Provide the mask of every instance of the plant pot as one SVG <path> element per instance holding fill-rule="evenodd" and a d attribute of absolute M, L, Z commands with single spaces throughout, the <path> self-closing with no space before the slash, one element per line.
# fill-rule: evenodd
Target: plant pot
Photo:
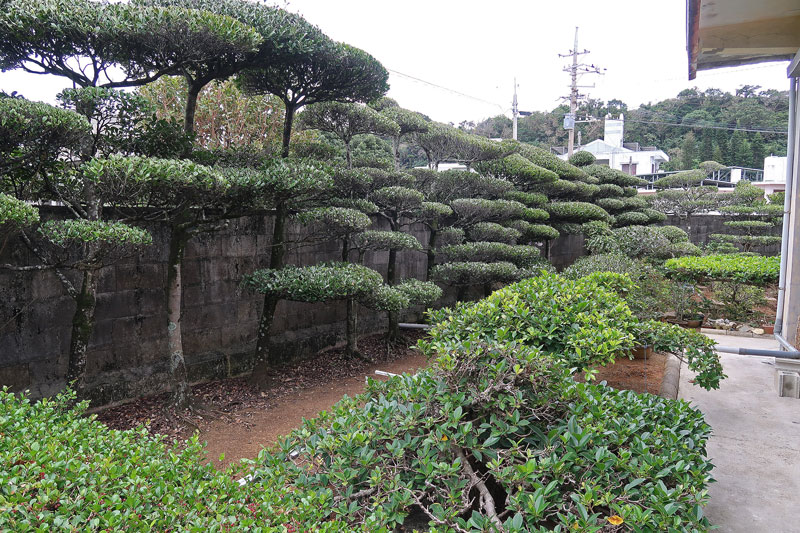
<path fill-rule="evenodd" d="M 646 359 L 651 357 L 653 352 L 653 345 L 639 345 L 634 347 L 631 351 L 631 353 L 634 359 Z"/>
<path fill-rule="evenodd" d="M 760 327 L 764 330 L 764 334 L 768 334 L 770 335 L 774 334 L 774 325 L 765 325 Z"/>

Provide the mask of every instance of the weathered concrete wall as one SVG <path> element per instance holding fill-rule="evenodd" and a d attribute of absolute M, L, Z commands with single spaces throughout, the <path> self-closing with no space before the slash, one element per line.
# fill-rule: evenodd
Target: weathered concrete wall
<path fill-rule="evenodd" d="M 182 269 L 184 286 L 183 317 L 184 349 L 191 381 L 202 381 L 247 373 L 249 356 L 253 351 L 263 296 L 238 290 L 243 275 L 268 265 L 272 226 L 270 215 L 235 219 L 225 231 L 199 235 L 188 244 Z M 163 226 L 150 226 L 154 245 L 101 271 L 95 325 L 89 349 L 86 373 L 88 394 L 98 406 L 167 389 L 165 287 L 168 233 Z M 51 395 L 64 387 L 72 316 L 76 307 L 53 272 L 12 272 L 0 269 L 0 385 L 9 385 L 16 390 L 29 389 L 34 397 Z M 345 312 L 344 303 L 316 304 L 281 302 L 276 312 L 274 346 L 285 360 L 307 355 L 343 340 Z M 341 258 L 335 243 L 294 249 L 286 255 L 289 264 L 302 265 Z M 398 253 L 398 276 L 424 278 L 427 256 L 417 252 Z M 0 263 L 37 264 L 24 247 L 10 241 L 0 256 Z M 361 308 L 360 325 L 362 332 L 374 332 L 385 326 L 385 314 Z M 366 255 L 366 264 L 386 275 L 388 251 Z M 425 243 L 424 229 L 413 233 Z"/>
<path fill-rule="evenodd" d="M 688 233 L 691 242 L 697 245 L 705 245 L 712 241 L 711 235 L 732 233 L 730 229 L 723 223 L 735 219 L 729 216 L 710 214 L 705 214 L 701 215 L 695 215 L 687 219 L 682 219 L 671 214 L 663 224 L 678 226 Z M 753 249 L 754 252 L 764 255 L 776 255 L 780 254 L 780 244 L 758 247 Z M 767 235 L 781 236 L 782 229 L 779 225 L 762 234 Z"/>

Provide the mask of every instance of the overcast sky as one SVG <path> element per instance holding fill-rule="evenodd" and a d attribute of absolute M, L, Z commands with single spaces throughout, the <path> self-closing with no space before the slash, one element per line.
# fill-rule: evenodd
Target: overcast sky
<path fill-rule="evenodd" d="M 687 87 L 718 88 L 732 92 L 743 84 L 760 85 L 765 88 L 788 89 L 785 62 L 700 72 L 694 81 L 688 82 L 685 42 L 685 0 L 638 0 L 547 2 L 540 0 L 409 0 L 390 2 L 383 0 L 289 0 L 284 4 L 289 10 L 299 12 L 333 38 L 364 49 L 379 59 L 390 72 L 390 95 L 402 105 L 444 122 L 476 121 L 498 114 L 510 114 L 513 80 L 516 75 L 520 110 L 547 111 L 559 104 L 559 97 L 568 94 L 569 75 L 561 69 L 570 61 L 557 55 L 568 53 L 573 44 L 575 26 L 579 26 L 579 50 L 591 50 L 579 60 L 607 69 L 604 76 L 585 76 L 580 83 L 597 87 L 583 89 L 589 96 L 605 100 L 618 97 L 631 107 L 672 97 Z M 53 102 L 56 92 L 69 85 L 62 79 L 13 72 L 0 74 L 0 90 L 17 91 L 28 98 Z M 429 83 L 418 82 L 402 75 L 411 76 Z"/>

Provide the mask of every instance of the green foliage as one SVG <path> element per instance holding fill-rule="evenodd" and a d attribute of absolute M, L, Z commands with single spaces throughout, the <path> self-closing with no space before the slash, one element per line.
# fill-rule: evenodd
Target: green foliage
<path fill-rule="evenodd" d="M 641 196 L 633 196 L 631 197 L 625 197 L 621 199 L 626 209 L 632 209 L 641 210 L 649 207 L 647 200 Z"/>
<path fill-rule="evenodd" d="M 513 244 L 521 237 L 521 233 L 515 229 L 503 226 L 499 224 L 491 222 L 480 222 L 469 228 L 469 238 L 473 241 L 488 241 L 502 243 Z"/>
<path fill-rule="evenodd" d="M 517 143 L 515 144 L 519 149 L 519 154 L 526 158 L 534 164 L 556 173 L 562 180 L 572 180 L 585 178 L 586 174 L 583 170 L 562 160 L 557 156 L 544 149 L 525 143 Z"/>
<path fill-rule="evenodd" d="M 271 491 L 266 494 L 253 485 L 240 486 L 235 479 L 241 475 L 231 470 L 219 471 L 210 463 L 197 435 L 180 444 L 171 444 L 159 436 L 152 436 L 144 427 L 126 431 L 113 430 L 85 413 L 88 403 L 75 404 L 75 393 L 69 392 L 34 403 L 23 395 L 16 395 L 3 388 L 0 393 L 0 455 L 3 511 L 0 515 L 0 530 L 23 532 L 66 530 L 119 531 L 219 531 L 228 529 L 274 531 L 286 531 L 287 524 L 323 524 L 327 513 L 319 511 L 315 503 L 303 503 L 292 499 L 314 495 L 300 489 L 291 492 Z M 292 508 L 292 515 L 289 519 L 281 510 Z M 327 523 L 327 530 L 336 531 L 336 523 Z M 345 525 L 339 531 L 351 531 Z"/>
<path fill-rule="evenodd" d="M 712 285 L 714 299 L 720 302 L 717 313 L 727 319 L 739 321 L 749 321 L 759 319 L 762 314 L 756 308 L 766 305 L 765 291 L 762 287 L 758 287 L 735 282 L 715 281 Z"/>
<path fill-rule="evenodd" d="M 544 206 L 552 218 L 560 221 L 581 223 L 593 220 L 608 220 L 610 216 L 604 209 L 594 204 L 583 202 L 554 202 Z"/>
<path fill-rule="evenodd" d="M 716 342 L 694 330 L 655 320 L 650 320 L 641 324 L 639 337 L 641 341 L 652 344 L 655 351 L 661 351 L 681 354 L 688 364 L 688 368 L 697 374 L 694 379 L 694 383 L 708 390 L 719 388 L 719 382 L 726 377 L 718 356 L 714 349 Z"/>
<path fill-rule="evenodd" d="M 520 242 L 540 242 L 548 240 L 552 240 L 558 238 L 560 234 L 556 229 L 544 224 L 535 224 L 522 220 L 514 220 L 504 223 L 508 227 L 516 230 L 521 233 Z"/>
<path fill-rule="evenodd" d="M 452 215 L 453 211 L 451 207 L 445 204 L 437 202 L 429 202 L 423 201 L 415 215 L 415 219 L 422 220 L 433 221 Z"/>
<path fill-rule="evenodd" d="M 670 242 L 656 227 L 633 225 L 613 230 L 613 233 L 619 247 L 620 252 L 629 257 L 634 258 L 652 257 L 661 258 L 669 257 Z"/>
<path fill-rule="evenodd" d="M 641 320 L 661 317 L 665 309 L 670 309 L 673 303 L 670 298 L 669 281 L 653 266 L 643 261 L 632 259 L 619 253 L 599 254 L 581 257 L 563 272 L 564 276 L 570 279 L 578 279 L 583 277 L 605 273 L 611 273 L 628 276 L 634 287 L 623 290 L 618 286 L 612 287 L 619 295 L 625 299 L 632 311 Z"/>
<path fill-rule="evenodd" d="M 449 170 L 438 173 L 435 179 L 431 180 L 426 192 L 427 197 L 432 200 L 446 203 L 456 199 L 465 198 L 486 198 L 490 199 L 500 197 L 513 189 L 513 184 L 506 180 L 489 177 L 473 172 L 454 170 Z M 512 201 L 516 198 L 507 198 Z"/>
<path fill-rule="evenodd" d="M 396 313 L 408 308 L 412 305 L 409 296 L 404 292 L 393 286 L 382 284 L 359 298 L 359 302 L 365 306 L 375 310 L 387 312 Z"/>
<path fill-rule="evenodd" d="M 551 183 L 557 180 L 558 176 L 556 173 L 534 164 L 524 157 L 518 154 L 513 154 L 504 158 L 484 161 L 475 164 L 475 169 L 480 173 L 495 178 L 507 180 L 515 184 L 522 189 L 539 184 Z"/>
<path fill-rule="evenodd" d="M 529 211 L 533 211 L 518 202 L 507 200 L 491 200 L 479 198 L 463 198 L 461 199 L 453 200 L 450 204 L 454 212 L 457 216 L 459 220 L 459 224 L 467 225 L 468 224 L 487 221 L 502 221 L 512 219 L 521 218 Z"/>
<path fill-rule="evenodd" d="M 508 262 L 497 262 L 489 263 L 469 261 L 465 262 L 451 262 L 434 266 L 431 270 L 431 278 L 440 282 L 456 286 L 465 286 L 496 282 L 501 283 L 506 283 L 520 280 L 528 275 L 527 271 L 520 269 Z"/>
<path fill-rule="evenodd" d="M 699 187 L 706 178 L 706 173 L 700 170 L 686 170 L 665 176 L 656 180 L 653 184 L 655 188 L 663 189 L 670 188 L 679 188 L 686 189 L 694 187 Z"/>
<path fill-rule="evenodd" d="M 394 211 L 402 211 L 412 209 L 421 206 L 424 199 L 423 194 L 418 191 L 406 187 L 396 186 L 384 187 L 375 191 L 371 194 L 370 199 L 379 206 Z"/>
<path fill-rule="evenodd" d="M 309 105 L 301 115 L 300 121 L 303 127 L 333 133 L 346 143 L 350 143 L 355 135 L 370 133 L 384 135 L 398 135 L 400 130 L 396 123 L 382 114 L 365 105 L 328 101 Z"/>
<path fill-rule="evenodd" d="M 689 242 L 689 237 L 687 233 L 682 229 L 676 226 L 666 225 L 668 226 L 661 226 L 657 228 L 657 231 L 663 235 L 669 242 L 673 244 L 684 243 Z"/>
<path fill-rule="evenodd" d="M 507 200 L 516 201 L 521 203 L 528 207 L 540 207 L 544 205 L 549 201 L 546 195 L 541 193 L 528 193 L 515 190 L 507 191 L 502 197 Z"/>
<path fill-rule="evenodd" d="M 12 232 L 22 228 L 39 223 L 39 214 L 38 209 L 23 201 L 17 199 L 10 195 L 0 192 L 0 231 L 4 234 Z"/>
<path fill-rule="evenodd" d="M 778 191 L 767 196 L 769 203 L 775 205 L 783 206 L 785 201 L 785 191 Z"/>
<path fill-rule="evenodd" d="M 130 245 L 152 245 L 152 236 L 144 229 L 127 225 L 120 222 L 93 221 L 82 219 L 71 219 L 69 220 L 51 220 L 42 224 L 38 230 L 41 235 L 51 242 L 60 246 L 66 246 L 73 243 L 81 244 L 86 243 L 100 243 L 117 246 Z"/>
<path fill-rule="evenodd" d="M 241 285 L 246 289 L 264 294 L 271 294 L 285 300 L 305 302 L 321 302 L 365 297 L 379 288 L 384 281 L 377 272 L 364 266 L 350 263 L 330 263 L 304 267 L 288 266 L 281 269 L 264 269 L 258 270 L 244 277 Z"/>
<path fill-rule="evenodd" d="M 729 281 L 757 285 L 762 285 L 777 281 L 779 273 L 780 257 L 766 257 L 753 255 L 725 254 L 721 255 L 709 255 L 697 257 L 681 257 L 667 260 L 664 266 L 670 276 L 680 279 Z"/>
<path fill-rule="evenodd" d="M 599 198 L 594 202 L 599 206 L 605 210 L 609 212 L 614 212 L 619 211 L 626 208 L 625 204 L 622 200 L 615 198 Z"/>
<path fill-rule="evenodd" d="M 593 165 L 596 160 L 595 156 L 589 152 L 581 150 L 581 151 L 576 152 L 568 158 L 568 162 L 573 165 L 579 167 L 585 167 L 589 165 Z"/>
<path fill-rule="evenodd" d="M 412 235 L 397 231 L 390 231 L 368 230 L 354 236 L 353 246 L 365 250 L 414 250 L 421 251 L 422 247 L 419 241 Z"/>
<path fill-rule="evenodd" d="M 429 305 L 442 297 L 442 289 L 432 282 L 423 281 L 411 278 L 402 281 L 398 284 L 394 286 L 395 289 L 405 294 L 412 305 Z"/>
<path fill-rule="evenodd" d="M 650 221 L 650 217 L 644 213 L 636 211 L 629 211 L 615 215 L 615 226 L 619 227 L 637 225 L 647 225 Z"/>
<path fill-rule="evenodd" d="M 648 216 L 648 224 L 655 224 L 660 223 L 666 221 L 667 217 L 664 213 L 651 208 L 644 208 L 639 211 L 643 213 Z"/>
<path fill-rule="evenodd" d="M 27 189 L 31 186 L 30 181 L 39 173 L 57 169 L 70 152 L 79 150 L 82 140 L 87 138 L 91 130 L 87 119 L 73 112 L 61 109 L 39 102 L 32 102 L 24 99 L 0 96 L 0 189 L 15 189 L 19 191 Z M 4 183 L 8 180 L 12 183 Z"/>
<path fill-rule="evenodd" d="M 638 323 L 625 302 L 614 293 L 590 280 L 568 280 L 555 275 L 544 274 L 498 290 L 484 300 L 452 309 L 442 309 L 431 314 L 431 322 L 435 324 L 430 333 L 431 340 L 424 344 L 426 350 L 440 352 L 452 349 L 454 342 L 487 343 L 510 342 L 539 348 L 556 359 L 565 361 L 567 366 L 579 368 L 612 362 L 616 356 L 633 347 L 635 339 L 634 332 Z"/>
<path fill-rule="evenodd" d="M 345 234 L 364 230 L 371 225 L 371 218 L 359 210 L 350 208 L 334 207 L 323 207 L 319 208 L 315 208 L 304 211 L 295 217 L 301 224 L 316 224 L 320 225 L 328 232 L 334 235 Z"/>
<path fill-rule="evenodd" d="M 460 244 L 464 242 L 465 238 L 465 232 L 462 228 L 452 227 L 444 227 L 438 234 L 437 243 L 441 246 Z"/>
<path fill-rule="evenodd" d="M 599 179 L 601 184 L 611 184 L 623 187 L 639 187 L 647 184 L 647 181 L 628 174 L 619 170 L 611 168 L 605 165 L 593 164 L 582 168 L 586 173 Z"/>
<path fill-rule="evenodd" d="M 617 185 L 611 184 L 603 184 L 599 186 L 598 191 L 596 196 L 599 198 L 613 198 L 622 197 L 624 194 L 623 188 Z"/>
<path fill-rule="evenodd" d="M 474 261 L 486 263 L 505 262 L 511 263 L 520 268 L 533 268 L 542 263 L 543 259 L 538 249 L 532 246 L 520 245 L 511 245 L 499 242 L 472 242 L 463 244 L 452 245 L 441 248 L 441 252 L 447 255 L 450 261 L 465 262 Z"/>

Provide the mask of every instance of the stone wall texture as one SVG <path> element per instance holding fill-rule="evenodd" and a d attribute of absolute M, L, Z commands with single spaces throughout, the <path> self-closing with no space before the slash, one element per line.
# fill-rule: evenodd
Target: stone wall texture
<path fill-rule="evenodd" d="M 200 382 L 249 373 L 249 357 L 254 347 L 263 296 L 238 289 L 243 275 L 268 265 L 272 226 L 270 214 L 233 220 L 223 231 L 198 235 L 188 244 L 183 265 L 183 318 L 184 348 L 191 381 Z M 165 287 L 168 231 L 162 226 L 150 226 L 155 245 L 101 270 L 96 318 L 87 364 L 87 388 L 94 405 L 111 404 L 167 390 Z M 14 391 L 29 390 L 33 398 L 52 395 L 64 387 L 71 326 L 75 303 L 52 271 L 16 272 L 0 269 L 0 386 L 9 385 Z M 345 312 L 344 303 L 309 304 L 280 302 L 274 325 L 272 343 L 284 361 L 303 357 L 343 341 Z M 725 231 L 723 216 L 701 215 L 688 221 L 672 218 L 666 222 L 686 229 L 695 244 L 707 244 L 711 234 Z M 565 235 L 550 243 L 549 258 L 560 271 L 584 254 L 583 235 Z M 341 258 L 337 245 L 333 242 L 291 250 L 286 256 L 289 264 L 304 265 Z M 427 260 L 423 252 L 398 253 L 398 277 L 424 279 Z M 0 252 L 0 264 L 37 264 L 37 259 L 21 244 L 11 241 Z M 358 317 L 362 334 L 384 329 L 386 315 L 362 308 Z M 388 251 L 367 254 L 365 264 L 386 275 Z M 420 225 L 411 232 L 422 242 L 427 242 L 427 232 Z M 43 218 L 65 216 L 56 208 L 42 209 Z M 456 291 L 448 290 L 440 305 L 453 304 Z M 409 311 L 405 320 L 420 319 L 421 308 Z M 777 245 L 759 251 L 773 255 L 780 251 Z M 473 289 L 469 297 L 481 297 L 480 287 Z M 301 228 L 289 228 L 297 239 Z M 66 273 L 77 284 L 77 275 Z"/>
<path fill-rule="evenodd" d="M 238 289 L 243 275 L 268 265 L 273 217 L 266 215 L 235 219 L 222 231 L 199 235 L 188 243 L 183 264 L 183 328 L 185 356 L 191 381 L 198 382 L 249 373 L 249 357 L 254 348 L 263 296 Z M 149 226 L 155 245 L 101 270 L 98 291 L 96 322 L 90 344 L 86 370 L 88 395 L 95 405 L 113 404 L 140 396 L 161 392 L 168 388 L 165 330 L 167 323 L 164 287 L 166 279 L 167 244 L 168 232 L 164 226 Z M 64 388 L 74 302 L 52 271 L 16 272 L 0 269 L 0 386 L 9 385 L 14 391 L 29 390 L 32 397 L 49 396 Z M 285 361 L 305 356 L 344 341 L 345 303 L 307 304 L 281 301 L 275 316 L 273 346 Z M 297 265 L 313 264 L 323 260 L 340 260 L 340 252 L 334 242 L 291 250 L 286 262 Z M 418 252 L 402 252 L 398 254 L 398 276 L 425 279 L 426 255 Z M 0 254 L 0 264 L 37 264 L 24 245 L 11 241 Z M 385 328 L 386 315 L 362 307 L 358 323 L 363 334 Z M 386 275 L 388 252 L 367 253 L 365 264 Z M 414 227 L 412 233 L 425 243 L 426 231 Z M 58 209 L 43 209 L 43 217 L 59 216 Z M 408 319 L 415 319 L 421 310 L 410 311 Z M 296 238 L 300 228 L 289 228 Z M 68 273 L 76 284 L 78 277 Z"/>

